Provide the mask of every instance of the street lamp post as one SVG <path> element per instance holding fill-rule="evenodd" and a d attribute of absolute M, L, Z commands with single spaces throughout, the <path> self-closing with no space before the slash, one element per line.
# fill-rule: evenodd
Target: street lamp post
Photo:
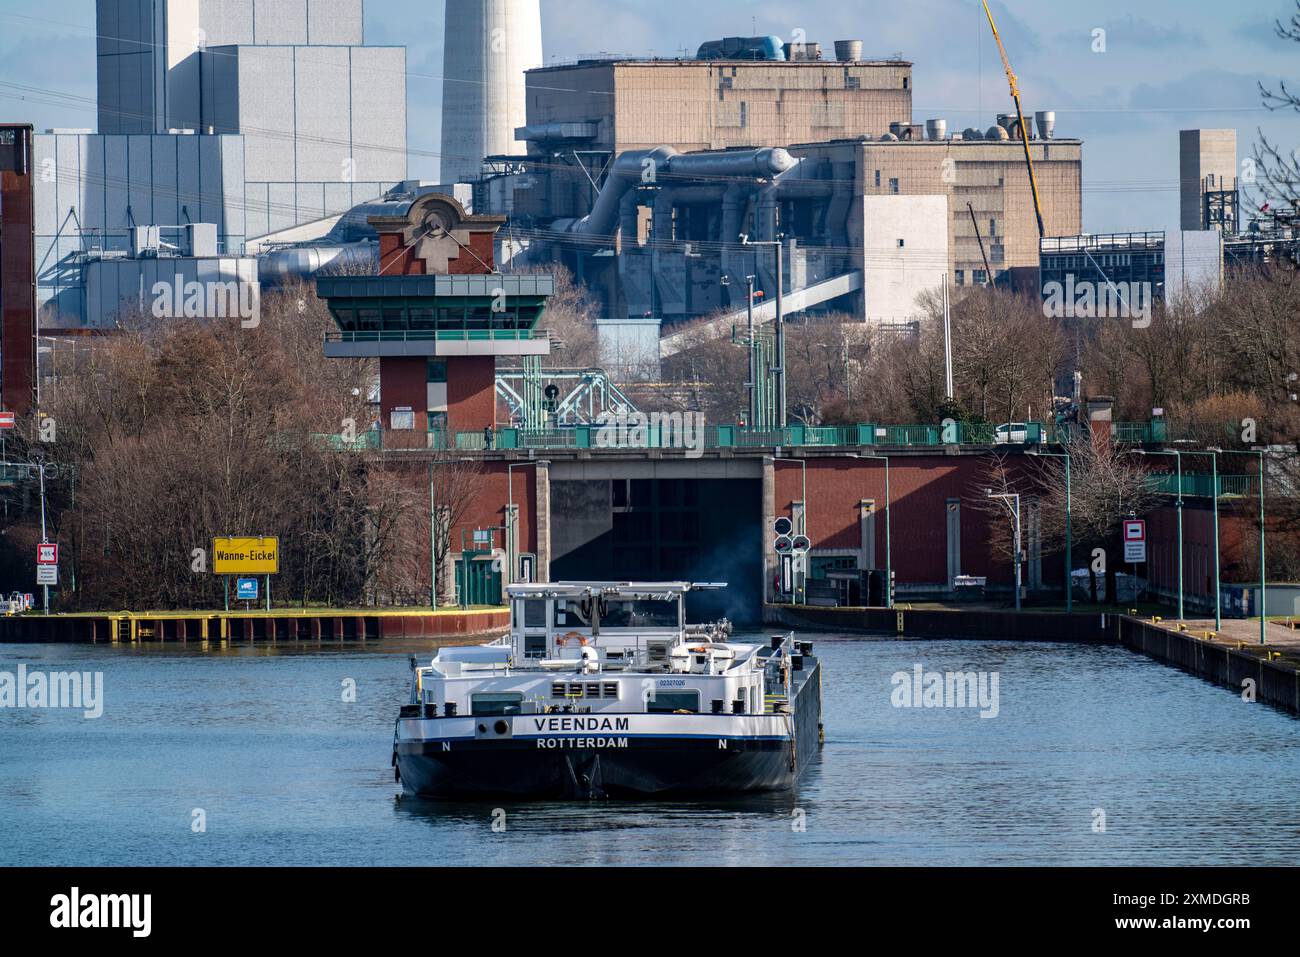
<path fill-rule="evenodd" d="M 776 411 L 776 428 L 784 430 L 787 424 L 787 388 L 785 363 L 786 357 L 783 306 L 783 239 L 763 241 L 752 241 L 746 234 L 739 237 L 743 246 L 772 246 L 775 251 L 776 285 L 775 306 L 775 367 L 773 371 L 777 382 Z"/>
<path fill-rule="evenodd" d="M 870 460 L 878 460 L 884 462 L 885 470 L 885 484 L 886 552 L 886 607 L 892 609 L 893 603 L 892 538 L 891 519 L 890 462 L 888 456 L 858 453 L 858 458 Z"/>
<path fill-rule="evenodd" d="M 1215 613 L 1215 627 L 1216 633 L 1222 629 L 1221 609 L 1220 560 L 1219 487 L 1217 464 L 1217 454 L 1221 451 L 1212 447 L 1203 452 L 1197 452 L 1185 453 L 1192 455 L 1207 455 L 1211 458 L 1212 470 L 1212 484 L 1214 539 L 1214 573 L 1213 586 Z"/>
<path fill-rule="evenodd" d="M 43 457 L 38 459 L 41 519 L 41 539 L 42 543 L 48 542 L 46 519 L 45 478 L 46 466 Z M 49 616 L 49 584 L 42 585 L 43 611 L 45 615 Z"/>
<path fill-rule="evenodd" d="M 522 462 L 507 465 L 508 485 L 508 503 L 505 534 L 506 536 L 508 569 L 506 578 L 507 584 L 513 583 L 518 566 L 518 558 L 516 551 L 517 524 L 515 520 L 515 509 L 513 497 L 513 471 L 517 468 L 535 467 L 536 461 Z"/>
<path fill-rule="evenodd" d="M 1020 497 L 1019 493 L 995 493 L 989 490 L 987 494 L 991 498 L 1003 500 L 1011 513 L 1013 520 L 1013 528 L 1015 608 L 1018 612 L 1021 608 L 1021 520 Z"/>
<path fill-rule="evenodd" d="M 431 458 L 428 467 L 429 501 L 430 513 L 430 550 L 431 584 L 430 588 L 431 608 L 436 611 L 438 607 L 437 588 L 437 577 L 438 565 L 436 552 L 437 538 L 437 507 L 434 476 L 434 471 L 435 466 L 464 464 L 465 459 L 452 459 L 440 461 Z"/>
<path fill-rule="evenodd" d="M 1266 578 L 1265 547 L 1265 449 L 1247 451 L 1227 450 L 1219 450 L 1220 454 L 1253 455 L 1258 456 L 1259 506 L 1259 569 L 1260 573 L 1259 590 L 1259 619 L 1260 645 L 1266 644 Z"/>
<path fill-rule="evenodd" d="M 1185 621 L 1184 610 L 1184 541 L 1183 518 L 1183 488 L 1181 458 L 1183 453 L 1177 450 L 1155 451 L 1137 450 L 1138 454 L 1143 456 L 1166 455 L 1175 457 L 1177 465 L 1177 497 L 1176 501 L 1177 515 L 1178 580 L 1178 620 Z"/>
<path fill-rule="evenodd" d="M 1069 453 L 1053 453 L 1034 450 L 1027 453 L 1035 456 L 1056 457 L 1064 460 L 1066 492 L 1066 513 L 1065 576 L 1065 586 L 1067 594 L 1067 613 L 1072 613 L 1072 507 L 1071 462 Z"/>

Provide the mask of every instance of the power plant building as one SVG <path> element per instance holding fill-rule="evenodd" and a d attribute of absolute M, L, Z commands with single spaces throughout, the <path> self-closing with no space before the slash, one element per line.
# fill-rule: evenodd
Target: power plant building
<path fill-rule="evenodd" d="M 591 60 L 528 72 L 527 156 L 512 158 L 476 187 L 475 200 L 508 198 L 506 234 L 527 246 L 524 262 L 564 262 L 602 306 L 602 340 L 615 344 L 611 366 L 630 354 L 647 355 L 658 336 L 662 356 L 684 346 L 672 326 L 708 316 L 725 325 L 744 316 L 746 277 L 754 275 L 764 318 L 771 318 L 777 283 L 771 243 L 784 243 L 782 290 L 786 312 L 835 310 L 878 325 L 908 324 L 924 314 L 918 298 L 947 279 L 956 286 L 1001 281 L 1020 268 L 1036 278 L 1040 246 L 1037 224 L 1016 118 L 1003 116 L 987 130 L 949 131 L 944 120 L 912 121 L 912 64 L 902 59 L 863 59 L 857 41 L 836 42 L 836 60 L 823 59 L 816 44 L 781 44 L 774 38 L 731 38 L 704 44 L 695 60 Z M 1082 231 L 1082 142 L 1056 136 L 1054 113 L 1043 112 L 1030 125 L 1031 146 L 1048 235 L 1076 235 Z"/>
<path fill-rule="evenodd" d="M 178 255 L 182 230 L 193 223 L 214 225 L 220 257 L 241 257 L 247 245 L 281 232 L 325 221 L 316 231 L 328 232 L 330 219 L 380 197 L 407 178 L 405 48 L 364 46 L 363 0 L 98 0 L 97 15 L 98 131 L 53 131 L 35 136 L 35 225 L 42 328 L 63 329 L 112 325 L 98 309 L 113 296 L 86 297 L 85 263 L 105 258 L 131 257 L 135 230 L 158 226 L 162 256 Z"/>
<path fill-rule="evenodd" d="M 1036 269 L 1039 263 L 1039 235 L 1022 143 L 1004 138 L 966 139 L 966 134 L 926 140 L 917 129 L 917 138 L 813 144 L 790 147 L 793 154 L 852 175 L 854 195 L 947 196 L 949 211 L 949 272 L 954 286 L 981 285 L 1015 269 Z M 1082 233 L 1082 141 L 1050 138 L 1041 135 L 1030 143 L 1047 236 L 1070 236 Z"/>
<path fill-rule="evenodd" d="M 887 134 L 893 125 L 911 123 L 911 63 L 900 60 L 853 62 L 849 61 L 675 60 L 600 60 L 534 70 L 528 73 L 527 125 L 517 132 L 528 144 L 528 156 L 549 166 L 549 175 L 525 196 L 515 195 L 517 214 L 525 216 L 583 216 L 591 199 L 588 176 L 598 179 L 610 160 L 626 152 L 668 145 L 683 153 L 751 147 L 776 146 Z"/>

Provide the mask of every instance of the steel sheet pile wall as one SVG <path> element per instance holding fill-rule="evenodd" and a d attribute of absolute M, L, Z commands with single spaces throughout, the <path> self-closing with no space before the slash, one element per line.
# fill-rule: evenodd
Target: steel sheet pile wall
<path fill-rule="evenodd" d="M 1189 632 L 1176 632 L 1151 623 L 1125 617 L 1120 623 L 1120 641 L 1124 646 L 1241 693 L 1247 689 L 1246 681 L 1254 681 L 1255 699 L 1300 716 L 1300 660 L 1284 656 L 1269 659 L 1270 652 L 1277 655 L 1276 650 L 1257 645 L 1233 644 L 1205 639 Z"/>

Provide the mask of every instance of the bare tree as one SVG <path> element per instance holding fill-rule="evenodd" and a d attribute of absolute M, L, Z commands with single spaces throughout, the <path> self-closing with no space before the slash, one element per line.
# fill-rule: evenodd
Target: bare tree
<path fill-rule="evenodd" d="M 1118 600 L 1115 575 L 1121 563 L 1122 547 L 1120 531 L 1125 518 L 1147 515 L 1158 500 L 1149 483 L 1148 462 L 1102 438 L 1083 437 L 1071 443 L 1066 450 L 1070 464 L 1070 480 L 1068 484 L 1069 524 L 1074 554 L 1087 556 L 1092 601 L 1097 602 L 1098 590 L 1093 551 L 1101 548 L 1105 556 L 1104 571 L 1107 593 L 1114 603 Z M 1040 537 L 1045 548 L 1064 549 L 1066 540 L 1067 488 L 1064 460 L 1044 456 L 1033 479 L 1039 508 Z"/>

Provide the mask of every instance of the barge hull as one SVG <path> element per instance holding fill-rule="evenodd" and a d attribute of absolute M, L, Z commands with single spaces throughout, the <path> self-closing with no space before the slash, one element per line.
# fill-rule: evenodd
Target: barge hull
<path fill-rule="evenodd" d="M 405 792 L 424 797 L 502 797 L 522 799 L 665 796 L 773 791 L 792 788 L 819 751 L 821 728 L 820 664 L 808 655 L 791 703 L 793 736 L 758 737 L 642 735 L 613 731 L 572 734 L 515 736 L 503 739 L 398 739 L 395 749 L 396 763 Z"/>

